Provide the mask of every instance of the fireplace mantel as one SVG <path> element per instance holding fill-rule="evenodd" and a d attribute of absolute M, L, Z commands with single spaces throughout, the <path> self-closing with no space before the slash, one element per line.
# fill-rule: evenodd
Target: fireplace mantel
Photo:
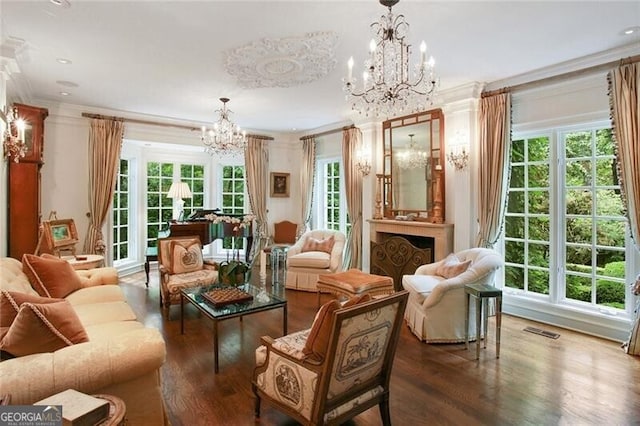
<path fill-rule="evenodd" d="M 390 235 L 407 236 L 416 236 L 420 237 L 433 238 L 434 242 L 434 260 L 438 261 L 445 258 L 449 253 L 453 252 L 453 238 L 454 224 L 440 224 L 416 221 L 404 221 L 384 219 L 369 219 L 370 229 L 371 241 L 379 243 L 383 242 L 386 236 Z"/>

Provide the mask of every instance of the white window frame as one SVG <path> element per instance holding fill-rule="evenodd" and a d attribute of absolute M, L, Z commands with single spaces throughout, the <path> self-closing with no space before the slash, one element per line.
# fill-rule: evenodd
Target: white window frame
<path fill-rule="evenodd" d="M 339 178 L 340 182 L 339 197 L 339 231 L 347 234 L 349 227 L 347 219 L 348 214 L 345 187 L 345 179 L 343 162 L 341 157 L 336 156 L 321 158 L 316 160 L 316 168 L 314 202 L 314 207 L 313 222 L 314 228 L 323 229 L 331 229 L 328 227 L 326 198 L 327 190 L 327 179 L 325 171 L 326 166 L 333 163 L 339 163 Z"/>
<path fill-rule="evenodd" d="M 553 128 L 541 127 L 537 129 L 530 127 L 521 131 L 513 130 L 512 140 L 527 139 L 543 136 L 549 136 L 550 152 L 550 237 L 550 277 L 549 295 L 530 293 L 526 294 L 521 290 L 505 287 L 504 270 L 499 274 L 496 283 L 502 287 L 505 294 L 505 311 L 544 322 L 549 322 L 584 331 L 591 334 L 612 338 L 625 334 L 633 315 L 634 299 L 628 284 L 625 291 L 625 310 L 587 306 L 564 299 L 566 285 L 559 285 L 564 279 L 563 269 L 565 244 L 564 227 L 564 198 L 565 182 L 562 176 L 562 188 L 559 182 L 560 174 L 564 173 L 565 162 L 562 140 L 562 135 L 571 132 L 611 127 L 611 122 L 603 120 L 595 120 L 576 124 L 563 125 L 557 122 Z M 628 281 L 640 265 L 640 257 L 634 250 L 629 231 L 627 226 L 625 242 L 626 276 Z M 504 233 L 500 240 L 499 245 L 504 253 Z"/>

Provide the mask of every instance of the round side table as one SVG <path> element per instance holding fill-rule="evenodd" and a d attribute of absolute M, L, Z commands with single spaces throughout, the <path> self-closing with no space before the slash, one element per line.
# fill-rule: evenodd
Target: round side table
<path fill-rule="evenodd" d="M 104 256 L 92 254 L 85 254 L 87 255 L 66 256 L 62 256 L 62 259 L 66 260 L 76 270 L 84 270 L 91 269 L 103 266 L 104 262 Z"/>
<path fill-rule="evenodd" d="M 98 398 L 106 400 L 109 402 L 109 414 L 107 418 L 102 422 L 97 425 L 99 426 L 125 426 L 127 422 L 125 417 L 126 415 L 126 405 L 122 399 L 113 395 L 101 394 L 95 394 L 91 396 Z"/>

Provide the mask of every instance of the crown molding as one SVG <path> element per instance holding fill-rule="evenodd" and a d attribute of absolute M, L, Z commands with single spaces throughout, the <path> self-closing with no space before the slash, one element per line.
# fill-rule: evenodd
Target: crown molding
<path fill-rule="evenodd" d="M 568 61 L 542 68 L 504 79 L 491 82 L 486 85 L 485 90 L 490 91 L 506 87 L 527 83 L 562 74 L 577 71 L 594 66 L 618 60 L 624 58 L 640 54 L 640 48 L 637 43 L 630 43 L 630 44 Z"/>

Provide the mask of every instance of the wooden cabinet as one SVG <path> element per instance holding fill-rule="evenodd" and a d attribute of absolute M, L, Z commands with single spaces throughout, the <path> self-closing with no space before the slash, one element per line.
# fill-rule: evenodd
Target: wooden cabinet
<path fill-rule="evenodd" d="M 28 148 L 27 154 L 16 163 L 10 160 L 8 174 L 8 245 L 9 255 L 20 260 L 24 253 L 34 253 L 37 245 L 39 228 L 41 217 L 40 197 L 41 179 L 40 170 L 43 164 L 44 121 L 48 114 L 47 109 L 20 104 L 15 104 L 18 110 L 18 116 L 26 121 L 25 142 Z"/>

